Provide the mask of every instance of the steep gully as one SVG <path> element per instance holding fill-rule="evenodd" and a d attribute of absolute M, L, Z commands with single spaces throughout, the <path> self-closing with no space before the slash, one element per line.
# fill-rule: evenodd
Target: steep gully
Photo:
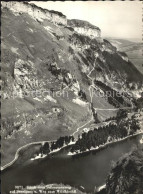
<path fill-rule="evenodd" d="M 49 140 L 51 141 L 46 141 L 32 142 L 25 145 L 21 147 L 17 150 L 14 158 L 11 162 L 7 164 L 2 167 L 1 166 L 1 170 L 3 170 L 7 168 L 13 164 L 17 160 L 19 156 L 19 152 L 23 149 L 31 145 L 35 145 L 40 144 L 42 145 L 47 142 L 48 143 L 54 142 L 57 140 Z M 91 78 L 90 75 L 94 69 L 96 64 L 96 62 L 95 60 L 93 67 L 89 73 L 88 72 L 87 77 L 91 80 L 91 84 L 88 89 L 90 94 L 90 106 L 92 106 L 93 98 L 93 90 L 96 89 L 94 85 L 94 78 Z M 77 128 L 73 134 L 72 135 L 76 138 L 74 139 L 78 138 L 78 134 L 81 129 L 93 121 L 94 121 L 93 112 L 91 118 L 91 119 L 81 126 Z M 109 110 L 113 111 L 111 110 L 127 109 L 133 109 L 133 105 L 132 103 L 132 107 L 117 108 L 109 109 L 95 108 L 94 106 L 93 108 L 95 111 L 100 110 Z M 102 125 L 106 125 L 106 123 L 109 124 L 109 122 L 103 122 Z M 51 152 L 48 154 L 55 152 L 60 151 L 58 150 L 56 151 Z M 64 90 L 69 86 L 67 86 L 62 90 Z M 63 148 L 62 146 L 61 149 Z"/>

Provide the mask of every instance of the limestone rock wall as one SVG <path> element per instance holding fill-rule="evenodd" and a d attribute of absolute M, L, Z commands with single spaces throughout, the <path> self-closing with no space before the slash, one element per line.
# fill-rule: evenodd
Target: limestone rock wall
<path fill-rule="evenodd" d="M 88 27 L 75 27 L 74 30 L 80 34 L 88 36 L 91 38 L 93 38 L 100 37 L 100 33 L 99 30 L 87 28 Z"/>
<path fill-rule="evenodd" d="M 2 8 L 5 7 L 6 7 L 12 11 L 18 13 L 27 13 L 33 18 L 41 21 L 45 20 L 45 19 L 50 21 L 54 23 L 55 24 L 65 25 L 67 24 L 67 20 L 66 16 L 65 16 L 61 13 L 59 12 L 51 11 L 44 9 L 41 8 L 36 6 L 37 5 L 26 3 L 28 2 L 22 2 L 14 1 L 4 2 L 3 0 L 2 4 Z"/>
<path fill-rule="evenodd" d="M 79 20 L 74 20 L 74 19 L 72 20 L 68 20 L 68 25 L 72 27 L 74 30 L 80 34 L 82 34 L 82 35 L 90 37 L 92 39 L 101 37 L 101 30 L 97 27 L 93 25 L 88 22 Z"/>

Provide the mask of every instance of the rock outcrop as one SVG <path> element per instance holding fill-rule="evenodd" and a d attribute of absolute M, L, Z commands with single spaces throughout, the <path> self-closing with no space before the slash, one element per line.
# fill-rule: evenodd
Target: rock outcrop
<path fill-rule="evenodd" d="M 22 2 L 14 1 L 4 2 L 3 0 L 2 5 L 2 7 L 5 7 L 9 9 L 14 12 L 19 13 L 26 13 L 33 17 L 35 19 L 41 22 L 41 21 L 46 20 L 53 22 L 54 24 L 65 25 L 67 24 L 67 20 L 66 16 L 61 13 L 56 11 L 52 11 L 45 9 L 43 9 L 39 7 L 34 4 L 30 4 L 26 2 Z"/>
<path fill-rule="evenodd" d="M 68 25 L 72 27 L 74 30 L 80 34 L 87 36 L 89 36 L 91 39 L 98 38 L 101 36 L 101 30 L 97 27 L 93 25 L 86 21 L 78 20 L 72 19 L 74 20 L 68 20 Z"/>
<path fill-rule="evenodd" d="M 121 193 L 127 194 L 131 194 L 129 193 L 136 194 L 141 194 L 143 190 L 143 186 L 142 182 L 143 178 L 143 165 L 142 167 L 143 161 L 143 149 L 139 148 L 141 149 L 134 150 L 131 154 L 125 156 L 117 162 L 116 166 L 113 168 L 108 177 L 106 185 L 106 194 L 123 194 Z"/>

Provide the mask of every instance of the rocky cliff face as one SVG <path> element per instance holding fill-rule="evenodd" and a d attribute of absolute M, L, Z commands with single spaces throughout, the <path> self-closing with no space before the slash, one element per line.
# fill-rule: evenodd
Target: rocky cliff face
<path fill-rule="evenodd" d="M 36 6 L 35 4 L 31 4 L 24 2 L 20 2 L 16 1 L 4 2 L 3 0 L 2 5 L 2 7 L 6 7 L 13 11 L 14 12 L 19 14 L 20 13 L 26 13 L 33 17 L 35 19 L 40 21 L 41 23 L 43 20 L 47 20 L 53 22 L 55 24 L 59 24 L 64 25 L 68 24 L 67 23 L 66 15 L 65 17 L 62 13 L 54 11 L 51 11 L 44 9 L 41 8 Z"/>
<path fill-rule="evenodd" d="M 121 193 L 127 194 L 131 194 L 129 193 L 136 194 L 141 194 L 143 190 L 142 179 L 143 181 L 143 166 L 142 168 L 143 160 L 143 149 L 140 148 L 139 150 L 136 150 L 129 154 L 125 156 L 117 162 L 116 166 L 113 168 L 108 177 L 106 185 L 106 193 L 109 194 L 113 194 L 111 193 L 118 194 L 123 194 Z"/>
<path fill-rule="evenodd" d="M 101 30 L 97 27 L 93 25 L 88 22 L 79 20 L 74 20 L 74 19 L 72 20 L 68 20 L 68 25 L 72 27 L 74 30 L 80 34 L 87 36 L 89 36 L 91 39 L 98 38 L 101 36 Z"/>

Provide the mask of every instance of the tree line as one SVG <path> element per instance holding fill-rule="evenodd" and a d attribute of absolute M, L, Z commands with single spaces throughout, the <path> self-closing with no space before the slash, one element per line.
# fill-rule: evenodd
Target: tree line
<path fill-rule="evenodd" d="M 134 119 L 126 119 L 128 120 L 123 120 L 119 122 L 116 122 L 108 124 L 109 125 L 99 127 L 98 130 L 96 127 L 94 130 L 90 131 L 87 133 L 84 132 L 78 139 L 71 149 L 71 152 L 81 152 L 89 150 L 93 147 L 94 148 L 95 148 L 106 143 L 110 141 L 117 140 L 117 139 L 126 137 L 128 135 L 132 135 L 136 133 L 140 128 L 138 123 L 139 122 Z"/>

